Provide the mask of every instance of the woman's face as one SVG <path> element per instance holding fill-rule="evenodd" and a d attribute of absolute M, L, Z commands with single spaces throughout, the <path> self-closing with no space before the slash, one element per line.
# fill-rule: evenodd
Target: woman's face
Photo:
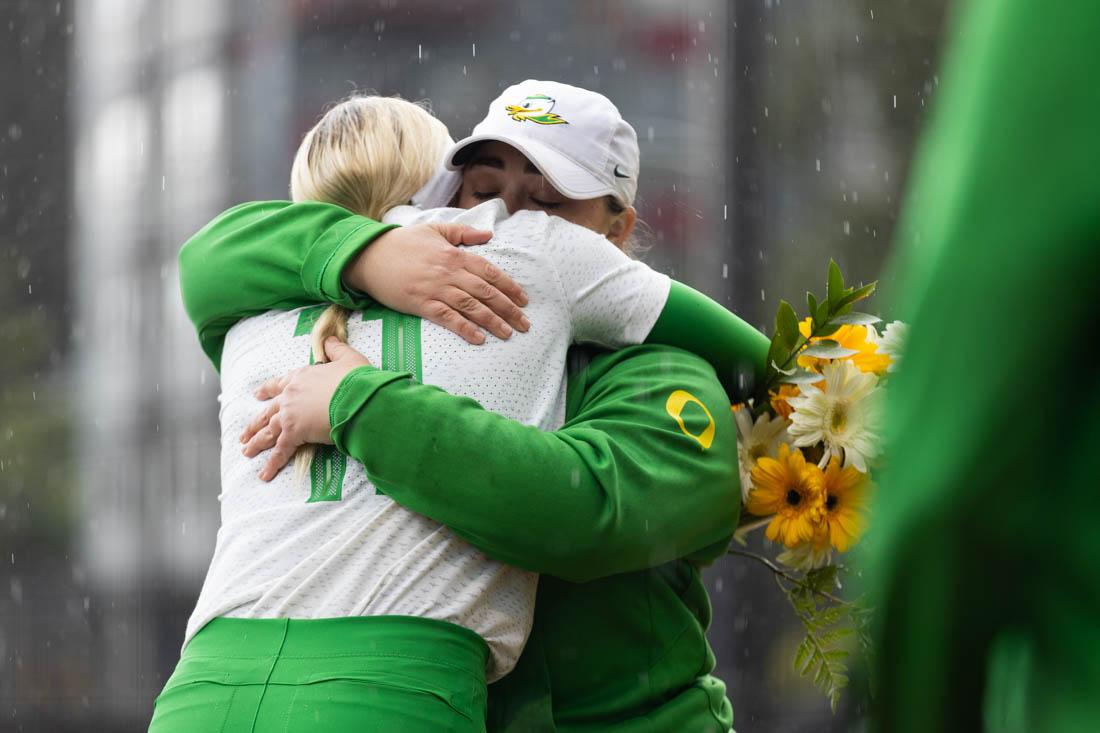
<path fill-rule="evenodd" d="M 616 213 L 611 210 L 605 197 L 582 200 L 566 198 L 550 185 L 530 161 L 514 147 L 499 141 L 489 141 L 481 144 L 463 170 L 463 179 L 456 204 L 461 208 L 470 208 L 490 199 L 502 198 L 510 214 L 522 210 L 544 211 L 602 234 L 621 248 L 632 230 L 636 215 L 632 206 Z"/>

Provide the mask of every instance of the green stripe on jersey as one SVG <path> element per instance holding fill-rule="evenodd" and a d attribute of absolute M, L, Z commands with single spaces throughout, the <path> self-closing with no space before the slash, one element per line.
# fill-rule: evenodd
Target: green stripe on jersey
<path fill-rule="evenodd" d="M 309 334 L 321 315 L 329 306 L 323 304 L 317 306 L 306 308 L 300 312 L 294 334 L 295 337 Z"/>

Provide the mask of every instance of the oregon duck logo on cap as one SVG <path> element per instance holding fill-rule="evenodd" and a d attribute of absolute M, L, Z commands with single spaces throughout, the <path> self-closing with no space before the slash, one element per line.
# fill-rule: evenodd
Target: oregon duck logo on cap
<path fill-rule="evenodd" d="M 526 97 L 522 105 L 508 105 L 505 110 L 514 121 L 521 122 L 528 120 L 543 125 L 568 124 L 568 122 L 552 111 L 556 103 L 554 99 L 548 96 L 540 94 L 535 94 Z"/>

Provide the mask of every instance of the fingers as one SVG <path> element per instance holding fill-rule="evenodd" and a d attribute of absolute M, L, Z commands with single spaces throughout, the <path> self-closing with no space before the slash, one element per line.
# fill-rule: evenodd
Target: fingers
<path fill-rule="evenodd" d="M 352 347 L 347 343 L 341 341 L 333 335 L 325 339 L 323 346 L 327 359 L 331 362 L 343 359 L 349 359 L 369 364 L 369 360 L 363 354 Z"/>
<path fill-rule="evenodd" d="M 251 458 L 272 447 L 276 444 L 279 437 L 282 433 L 282 429 L 278 414 L 267 425 L 250 438 L 248 442 L 242 450 L 244 456 Z"/>
<path fill-rule="evenodd" d="M 282 432 L 264 467 L 259 475 L 260 480 L 271 481 L 288 462 L 297 450 L 300 444 L 296 440 L 292 439 L 289 432 Z"/>
<path fill-rule="evenodd" d="M 431 300 L 426 303 L 420 315 L 432 322 L 455 333 L 469 343 L 475 345 L 479 345 L 485 342 L 485 334 L 471 321 L 466 318 L 445 302 L 438 300 Z"/>
<path fill-rule="evenodd" d="M 466 225 L 453 223 L 434 223 L 429 226 L 435 229 L 452 245 L 475 245 L 487 243 L 492 238 L 492 232 L 475 229 Z"/>
<path fill-rule="evenodd" d="M 279 410 L 279 402 L 272 402 L 255 418 L 248 424 L 240 436 L 240 443 L 246 443 L 254 437 L 257 432 L 266 427 L 271 419 Z"/>
<path fill-rule="evenodd" d="M 469 272 L 461 272 L 456 277 L 456 285 L 479 303 L 484 305 L 491 314 L 493 321 L 502 324 L 506 321 L 510 327 L 523 332 L 529 331 L 530 323 L 522 309 L 495 287 L 478 276 Z M 507 338 L 511 333 L 502 336 L 501 329 L 492 327 L 491 323 L 475 317 L 464 309 L 451 302 L 452 307 L 467 315 L 500 338 Z"/>
<path fill-rule="evenodd" d="M 465 266 L 468 271 L 484 280 L 505 296 L 517 306 L 522 307 L 528 305 L 528 298 L 523 289 L 510 277 L 499 268 L 482 257 L 469 253 L 464 253 Z M 517 324 L 510 319 L 506 314 L 494 308 L 503 317 L 518 328 Z"/>
<path fill-rule="evenodd" d="M 257 399 L 262 400 L 268 400 L 278 395 L 282 392 L 293 373 L 292 372 L 282 376 L 270 379 L 264 382 L 254 393 Z"/>

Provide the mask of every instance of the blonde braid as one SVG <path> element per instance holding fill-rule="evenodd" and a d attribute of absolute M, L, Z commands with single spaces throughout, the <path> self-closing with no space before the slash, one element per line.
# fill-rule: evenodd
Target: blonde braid
<path fill-rule="evenodd" d="M 291 173 L 290 192 L 293 201 L 321 201 L 338 205 L 371 219 L 380 220 L 388 210 L 409 201 L 437 170 L 444 153 L 452 142 L 445 126 L 423 106 L 393 97 L 354 95 L 331 108 L 304 137 L 296 154 Z M 311 345 L 314 363 L 327 362 L 323 345 L 326 338 L 334 336 L 344 343 L 348 342 L 347 322 L 350 310 L 333 304 L 323 312 L 311 331 Z M 296 481 L 304 482 L 316 452 L 316 445 L 303 445 L 296 453 L 294 459 Z"/>

